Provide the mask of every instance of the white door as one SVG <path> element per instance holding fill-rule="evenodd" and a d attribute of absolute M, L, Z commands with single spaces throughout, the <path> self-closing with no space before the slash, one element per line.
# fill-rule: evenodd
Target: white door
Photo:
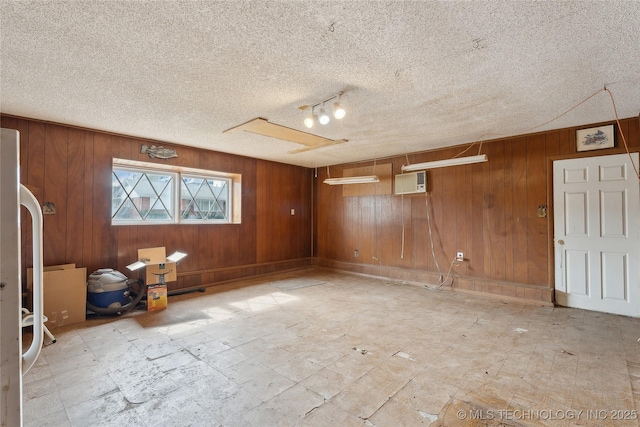
<path fill-rule="evenodd" d="M 560 305 L 618 314 L 640 316 L 640 185 L 628 155 L 623 154 L 555 161 L 553 165 L 554 197 L 555 291 L 556 302 Z M 638 153 L 632 153 L 634 163 L 638 165 Z"/>

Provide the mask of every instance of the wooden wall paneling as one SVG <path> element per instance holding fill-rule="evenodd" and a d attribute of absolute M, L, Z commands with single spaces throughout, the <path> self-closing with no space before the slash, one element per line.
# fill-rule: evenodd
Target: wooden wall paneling
<path fill-rule="evenodd" d="M 1 128 L 14 129 L 18 130 L 18 124 L 17 126 L 18 119 L 14 117 L 8 117 L 4 116 L 0 118 L 0 126 Z M 24 138 L 25 136 L 21 131 L 20 138 Z"/>
<path fill-rule="evenodd" d="M 292 218 L 290 210 L 294 202 L 293 187 L 292 182 L 288 179 L 291 178 L 290 171 L 285 171 L 285 174 L 281 176 L 282 183 L 280 191 L 276 193 L 281 201 L 280 207 L 275 213 L 277 214 L 274 222 L 272 226 L 274 230 L 274 235 L 279 235 L 284 237 L 278 242 L 272 241 L 271 246 L 278 246 L 278 256 L 271 261 L 278 261 L 288 259 L 293 256 L 297 243 L 295 239 L 296 230 L 292 226 Z"/>
<path fill-rule="evenodd" d="M 297 173 L 301 178 L 296 191 L 296 200 L 295 204 L 296 214 L 293 218 L 297 234 L 295 237 L 297 244 L 297 249 L 292 258 L 306 258 L 310 256 L 310 246 L 311 242 L 310 238 L 311 216 L 311 194 L 310 190 L 311 180 L 311 173 L 308 169 L 302 168 L 298 168 Z"/>
<path fill-rule="evenodd" d="M 385 265 L 393 267 L 403 267 L 403 261 L 400 257 L 401 251 L 402 211 L 402 202 L 399 196 L 389 195 L 381 198 L 381 223 L 383 224 L 381 240 L 383 242 L 382 249 L 383 249 L 381 262 Z"/>
<path fill-rule="evenodd" d="M 519 283 L 527 283 L 527 272 L 528 256 L 527 235 L 528 225 L 527 202 L 527 142 L 526 137 L 512 139 L 512 150 L 511 171 L 512 191 L 513 209 L 512 234 L 510 238 L 513 249 L 513 281 Z"/>
<path fill-rule="evenodd" d="M 162 237 L 163 237 L 162 246 L 166 247 L 167 255 L 171 254 L 177 250 L 181 250 L 177 247 L 177 243 L 179 232 L 178 228 L 180 227 L 179 223 L 165 226 L 166 230 Z M 130 238 L 135 236 L 132 235 L 137 231 L 136 227 L 132 227 L 130 231 Z M 133 241 L 138 240 L 136 235 Z M 209 228 L 210 227 L 206 227 L 205 231 Z"/>
<path fill-rule="evenodd" d="M 80 226 L 83 222 L 85 204 L 84 199 L 85 161 L 84 131 L 74 128 L 70 128 L 68 132 L 68 147 L 66 177 L 67 187 L 67 199 L 66 206 L 67 210 L 66 221 L 66 226 L 67 232 L 61 237 L 65 238 L 65 246 L 67 251 L 65 263 L 74 263 L 78 266 L 82 265 L 83 261 L 83 234 Z"/>
<path fill-rule="evenodd" d="M 130 235 L 130 230 L 134 227 L 126 225 L 120 225 L 118 226 L 112 226 L 110 234 L 111 238 L 111 246 L 114 248 L 116 261 L 114 262 L 110 261 L 109 267 L 117 270 L 126 275 L 128 272 L 126 266 L 134 261 L 137 257 L 137 253 L 132 261 L 129 250 L 131 240 Z"/>
<path fill-rule="evenodd" d="M 367 223 L 365 219 L 361 218 L 359 225 L 361 232 L 360 239 L 366 239 L 370 248 L 370 257 L 366 263 L 369 264 L 379 265 L 383 252 L 383 244 L 384 246 L 383 235 L 384 236 L 381 209 L 382 211 L 382 204 L 381 200 L 382 196 L 374 195 L 374 196 L 363 197 L 366 207 L 364 210 L 366 215 L 370 218 L 370 222 Z"/>
<path fill-rule="evenodd" d="M 216 170 L 213 168 L 207 167 L 204 159 L 200 152 L 191 147 L 168 145 L 167 143 L 166 147 L 171 149 L 175 149 L 178 156 L 177 158 L 168 159 L 164 161 L 166 163 L 170 161 L 174 164 L 194 168 L 200 168 L 210 170 Z"/>
<path fill-rule="evenodd" d="M 441 253 L 438 236 L 438 231 L 442 225 L 443 205 L 443 173 L 444 169 L 433 169 L 428 171 L 431 178 L 430 191 L 423 201 L 425 204 L 425 210 L 426 228 L 425 233 L 421 236 L 421 242 L 427 250 L 426 263 L 426 271 L 437 271 L 436 260 L 441 258 Z M 433 248 L 430 246 L 433 240 Z"/>
<path fill-rule="evenodd" d="M 46 239 L 53 241 L 55 235 L 65 254 L 61 261 L 68 259 L 86 267 L 89 272 L 102 267 L 116 268 L 133 277 L 124 270 L 127 264 L 137 258 L 137 250 L 144 247 L 163 246 L 170 252 L 178 246 L 190 255 L 180 265 L 181 274 L 198 270 L 211 271 L 205 273 L 183 274 L 180 279 L 181 285 L 199 285 L 204 279 L 217 277 L 212 270 L 220 268 L 222 263 L 228 266 L 256 265 L 257 229 L 270 240 L 263 253 L 273 248 L 273 258 L 285 261 L 276 264 L 230 270 L 227 276 L 240 277 L 262 271 L 268 272 L 297 265 L 288 261 L 310 253 L 310 200 L 308 190 L 311 183 L 308 169 L 268 162 L 269 178 L 274 177 L 275 186 L 265 177 L 259 190 L 255 188 L 258 183 L 255 159 L 223 154 L 185 147 L 178 147 L 180 157 L 171 164 L 241 173 L 243 178 L 242 201 L 242 223 L 226 225 L 111 226 L 111 162 L 114 157 L 166 164 L 173 160 L 152 160 L 139 152 L 142 142 L 155 143 L 138 139 L 29 120 L 2 116 L 1 120 L 15 128 L 22 119 L 24 137 L 28 142 L 23 145 L 22 171 L 28 184 L 34 191 L 40 203 L 53 194 L 58 186 L 66 199 L 58 205 L 58 215 L 62 214 L 65 232 L 45 227 Z M 49 154 L 62 142 L 66 154 L 59 156 L 65 167 L 55 168 L 58 173 L 55 188 L 45 174 L 56 165 Z M 257 193 L 265 197 L 264 205 L 272 216 L 257 216 Z M 290 208 L 296 208 L 296 216 L 290 216 Z M 274 245 L 273 238 L 277 235 L 282 238 Z M 22 237 L 30 242 L 30 235 Z M 75 225 L 77 233 L 70 232 Z"/>
<path fill-rule="evenodd" d="M 309 198 L 310 204 L 309 208 L 310 210 L 310 217 L 309 252 L 310 256 L 313 257 L 317 255 L 317 241 L 318 235 L 317 231 L 318 227 L 318 215 L 317 210 L 318 203 L 317 172 L 314 168 L 311 172 L 308 190 L 311 198 Z"/>
<path fill-rule="evenodd" d="M 505 140 L 498 140 L 489 145 L 489 160 L 488 164 L 489 168 L 489 187 L 486 195 L 487 201 L 487 217 L 489 246 L 487 257 L 490 261 L 490 278 L 493 280 L 498 280 L 502 281 L 506 279 L 506 236 L 505 225 L 506 217 L 505 213 L 506 209 L 505 202 Z"/>
<path fill-rule="evenodd" d="M 93 233 L 94 209 L 93 197 L 94 177 L 93 169 L 94 161 L 94 133 L 89 131 L 83 131 L 82 136 L 82 142 L 84 153 L 83 164 L 84 174 L 84 178 L 82 182 L 82 239 L 81 243 L 82 251 L 82 258 L 79 266 L 90 268 L 93 265 L 92 260 Z M 93 270 L 86 272 L 90 275 Z"/>
<path fill-rule="evenodd" d="M 289 219 L 284 215 L 289 215 L 288 203 L 286 201 L 289 185 L 286 174 L 276 173 L 274 164 L 263 162 L 267 173 L 259 188 L 263 195 L 260 202 L 266 205 L 260 209 L 264 211 L 263 218 L 258 219 L 260 225 L 258 232 L 262 240 L 261 251 L 259 262 L 269 262 L 283 259 L 286 255 L 287 247 L 286 249 L 288 235 L 283 226 L 283 221 Z M 282 237 L 276 241 L 272 238 L 275 235 Z M 273 203 L 274 200 L 278 200 L 278 203 Z"/>
<path fill-rule="evenodd" d="M 625 136 L 630 147 L 636 148 L 640 147 L 640 114 L 638 117 L 634 118 L 627 119 L 628 124 L 628 128 L 627 132 Z"/>
<path fill-rule="evenodd" d="M 341 190 L 325 184 L 322 184 L 323 191 L 326 195 L 327 206 L 333 206 L 326 215 L 327 217 L 327 225 L 325 231 L 325 254 L 330 259 L 340 259 L 338 249 L 338 243 L 342 238 L 341 227 L 344 223 L 341 219 L 343 218 L 345 206 L 340 200 L 342 199 Z M 328 175 L 324 174 L 326 178 Z"/>
<path fill-rule="evenodd" d="M 205 270 L 209 268 L 213 265 L 215 265 L 215 261 L 213 258 L 212 244 L 215 238 L 213 233 L 220 234 L 218 229 L 214 230 L 213 225 L 208 225 L 206 226 L 197 226 L 197 238 L 196 242 L 197 254 L 195 254 L 197 257 L 197 270 Z"/>
<path fill-rule="evenodd" d="M 360 231 L 359 240 L 365 242 L 368 254 L 367 259 L 363 260 L 365 264 L 373 264 L 378 265 L 380 261 L 382 245 L 383 227 L 381 217 L 381 196 L 376 195 L 359 198 L 365 216 L 358 217 L 358 227 Z"/>
<path fill-rule="evenodd" d="M 558 131 L 547 133 L 545 139 L 545 154 L 547 166 L 547 199 L 546 203 L 547 209 L 547 219 L 546 223 L 547 229 L 547 252 L 549 255 L 548 271 L 549 287 L 554 288 L 555 267 L 552 262 L 554 249 L 553 238 L 554 234 L 553 215 L 553 163 L 547 159 L 551 157 L 558 157 L 562 148 L 562 142 L 561 140 L 563 132 Z"/>
<path fill-rule="evenodd" d="M 440 211 L 442 226 L 437 231 L 439 247 L 436 251 L 442 272 L 446 274 L 452 261 L 455 257 L 456 249 L 459 245 L 459 236 L 457 222 L 457 212 L 462 201 L 457 186 L 457 169 L 461 167 L 447 167 L 442 170 L 443 174 L 442 191 L 442 208 Z"/>
<path fill-rule="evenodd" d="M 45 265 L 65 264 L 67 260 L 66 244 L 67 224 L 67 188 L 68 128 L 55 125 L 47 125 L 45 131 L 45 154 L 44 171 L 45 175 L 43 197 L 45 204 L 50 202 L 55 204 L 56 213 L 51 215 L 44 215 L 44 238 L 43 259 Z"/>
<path fill-rule="evenodd" d="M 266 189 L 266 185 L 278 185 L 275 181 L 276 177 L 269 177 L 269 165 L 265 162 L 259 160 L 256 164 L 256 183 L 255 187 L 256 195 L 256 223 L 259 224 L 256 231 L 256 262 L 263 262 L 269 254 L 268 246 L 269 242 L 269 238 L 265 233 L 265 228 L 269 225 L 271 214 L 271 205 L 268 199 L 269 195 Z"/>
<path fill-rule="evenodd" d="M 343 243 L 337 248 L 340 255 L 339 259 L 345 261 L 358 263 L 362 263 L 366 252 L 361 246 L 359 238 L 362 232 L 360 221 L 361 210 L 360 209 L 360 198 L 356 197 L 343 198 L 343 204 L 342 215 L 340 223 L 343 227 L 342 238 Z M 354 252 L 357 248 L 359 252 L 359 256 L 355 257 Z M 363 246 L 366 243 L 362 242 Z"/>
<path fill-rule="evenodd" d="M 483 184 L 481 194 L 483 195 L 482 206 L 483 217 L 482 218 L 482 225 L 483 235 L 482 239 L 483 243 L 483 247 L 482 251 L 483 255 L 483 264 L 484 278 L 492 278 L 491 263 L 492 250 L 491 245 L 491 215 L 492 199 L 490 173 L 491 168 L 493 152 L 491 149 L 491 144 L 487 144 L 486 150 L 489 161 L 482 164 L 483 168 L 482 181 Z"/>
<path fill-rule="evenodd" d="M 44 123 L 30 123 L 28 133 L 26 138 L 21 138 L 21 144 L 26 142 L 28 148 L 26 159 L 21 159 L 21 167 L 26 160 L 27 167 L 27 177 L 23 184 L 29 185 L 41 206 L 44 202 L 43 196 L 44 188 L 44 158 L 45 136 L 45 127 Z M 21 217 L 27 219 L 22 224 L 22 233 L 21 231 L 23 245 L 26 252 L 23 264 L 23 277 L 26 277 L 26 267 L 32 267 L 32 227 L 31 216 L 27 213 L 25 208 L 20 208 L 24 215 Z"/>
<path fill-rule="evenodd" d="M 429 231 L 427 217 L 427 199 L 431 198 L 431 193 L 409 196 L 404 196 L 410 199 L 411 212 L 410 213 L 410 225 L 408 232 L 410 239 L 410 243 L 411 257 L 414 269 L 429 271 L 432 262 L 429 239 Z M 431 173 L 427 175 L 431 178 Z"/>
<path fill-rule="evenodd" d="M 311 242 L 310 238 L 311 216 L 311 194 L 310 190 L 311 180 L 311 174 L 309 170 L 302 169 L 300 172 L 303 178 L 299 184 L 297 189 L 295 209 L 296 214 L 293 218 L 296 231 L 297 250 L 294 254 L 294 258 L 304 258 L 310 256 L 310 246 Z"/>
<path fill-rule="evenodd" d="M 324 255 L 329 259 L 342 259 L 337 255 L 339 254 L 338 247 L 339 243 L 342 239 L 341 225 L 344 224 L 341 220 L 343 217 L 344 204 L 339 201 L 342 199 L 341 190 L 335 186 L 329 186 L 325 184 L 319 184 L 322 188 L 325 202 L 325 206 L 331 206 L 331 209 L 327 209 L 325 214 L 326 218 L 326 225 L 324 231 L 324 236 L 320 237 L 324 243 Z"/>
<path fill-rule="evenodd" d="M 558 147 L 555 155 L 567 155 L 571 152 L 570 147 L 570 137 L 569 135 L 571 131 L 566 129 L 562 130 L 559 130 L 553 133 L 557 134 L 557 143 Z"/>
<path fill-rule="evenodd" d="M 467 273 L 472 276 L 480 278 L 485 277 L 484 256 L 484 211 L 483 206 L 484 170 L 486 163 L 470 165 L 472 174 L 471 189 L 471 206 L 470 215 L 472 226 L 470 239 L 471 249 L 467 262 Z"/>
<path fill-rule="evenodd" d="M 182 247 L 191 248 L 188 252 L 188 256 L 181 261 L 180 266 L 180 272 L 185 272 L 197 270 L 200 265 L 200 259 L 198 249 L 197 251 L 198 246 L 194 245 L 194 241 L 199 245 L 198 237 L 199 229 L 199 225 L 191 225 L 183 224 L 179 226 L 180 232 L 180 236 L 179 240 Z"/>
<path fill-rule="evenodd" d="M 226 162 L 234 165 L 234 170 L 242 172 L 242 224 L 238 225 L 234 225 L 233 232 L 240 236 L 239 253 L 235 254 L 237 264 L 253 264 L 257 262 L 257 242 L 258 218 L 257 213 L 258 209 L 257 192 L 257 161 L 254 159 L 246 159 L 234 158 L 234 162 Z"/>
<path fill-rule="evenodd" d="M 458 197 L 458 202 L 456 212 L 456 221 L 457 235 L 455 252 L 462 251 L 468 260 L 472 255 L 472 224 L 471 214 L 473 209 L 472 202 L 472 165 L 468 165 L 456 168 L 456 190 Z M 467 275 L 468 261 L 456 263 L 454 271 L 463 276 Z"/>
<path fill-rule="evenodd" d="M 112 169 L 111 146 L 111 136 L 97 132 L 94 135 L 93 166 L 93 186 L 92 190 L 93 198 L 93 227 L 92 250 L 92 264 L 88 266 L 88 271 L 94 271 L 100 268 L 113 268 L 113 263 L 117 261 L 112 259 L 110 255 L 111 233 L 111 179 Z"/>
<path fill-rule="evenodd" d="M 412 236 L 411 227 L 412 223 L 411 218 L 411 198 L 403 195 L 393 196 L 399 206 L 396 210 L 398 219 L 396 240 L 398 238 L 398 259 L 397 266 L 400 267 L 409 269 L 413 268 L 412 258 L 413 252 L 411 249 L 412 245 Z M 404 247 L 402 241 L 403 237 L 403 227 L 404 229 Z"/>
<path fill-rule="evenodd" d="M 121 236 L 125 241 L 118 239 L 118 270 L 131 277 L 138 277 L 139 273 L 129 271 L 125 266 L 138 259 L 138 250 L 149 247 L 149 231 L 153 228 L 146 225 L 142 226 L 130 225 L 120 225 L 116 226 L 111 226 L 111 230 Z M 113 156 L 124 159 L 130 159 L 145 162 L 149 160 L 148 155 L 141 153 L 141 147 L 143 144 L 148 146 L 153 145 L 153 141 L 140 140 L 133 138 L 122 138 Z"/>
<path fill-rule="evenodd" d="M 504 233 L 505 255 L 504 266 L 505 264 L 504 280 L 513 282 L 514 241 L 511 237 L 513 234 L 513 183 L 511 179 L 512 173 L 511 169 L 512 161 L 512 139 L 503 141 L 504 153 L 503 159 L 504 159 L 502 176 L 504 185 L 503 193 L 504 201 Z"/>
<path fill-rule="evenodd" d="M 526 283 L 540 285 L 548 285 L 547 250 L 547 218 L 539 218 L 537 214 L 539 205 L 547 203 L 546 189 L 547 183 L 545 134 L 538 134 L 528 137 L 527 142 L 527 199 L 526 203 L 528 222 L 527 239 L 528 255 L 527 259 L 528 275 Z"/>
<path fill-rule="evenodd" d="M 118 269 L 122 266 L 126 265 L 131 262 L 126 261 L 129 257 L 128 251 L 130 226 L 123 226 L 110 226 L 110 231 L 109 236 L 110 240 L 109 245 L 109 259 L 108 264 L 110 268 Z M 109 224 L 111 224 L 111 187 L 113 158 L 127 159 L 131 159 L 132 145 L 133 140 L 122 136 L 115 135 L 111 135 L 109 144 L 111 149 L 109 160 L 109 169 L 110 173 L 109 178 Z"/>
<path fill-rule="evenodd" d="M 626 136 L 629 135 L 629 120 L 621 120 L 614 125 L 615 133 L 615 139 L 614 137 L 615 147 L 618 148 L 625 149 L 625 144 L 622 137 L 623 133 L 628 146 L 629 144 L 629 138 Z"/>
<path fill-rule="evenodd" d="M 314 176 L 313 182 L 314 190 L 314 211 L 313 244 L 314 253 L 313 256 L 320 258 L 328 258 L 326 255 L 326 241 L 328 222 L 327 214 L 332 211 L 337 207 L 332 206 L 332 209 L 320 209 L 321 206 L 327 206 L 327 195 L 322 183 L 323 177 L 323 170 L 317 170 L 317 176 Z"/>
<path fill-rule="evenodd" d="M 164 246 L 164 235 L 167 231 L 170 225 L 148 225 L 148 247 L 159 247 Z M 197 236 L 192 242 L 198 242 Z M 182 225 L 183 228 L 187 225 Z"/>

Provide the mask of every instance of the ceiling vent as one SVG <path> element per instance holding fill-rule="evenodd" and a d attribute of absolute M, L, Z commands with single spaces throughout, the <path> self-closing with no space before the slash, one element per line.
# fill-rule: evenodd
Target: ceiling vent
<path fill-rule="evenodd" d="M 426 193 L 426 171 L 419 171 L 417 172 L 407 173 L 395 175 L 395 195 L 422 193 Z"/>

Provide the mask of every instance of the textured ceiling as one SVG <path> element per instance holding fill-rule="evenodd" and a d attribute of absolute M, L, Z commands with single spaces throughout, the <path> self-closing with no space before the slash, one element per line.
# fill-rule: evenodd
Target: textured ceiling
<path fill-rule="evenodd" d="M 638 116 L 640 109 L 640 3 L 636 1 L 455 2 L 187 1 L 1 1 L 0 112 L 310 167 L 373 159 L 527 132 L 561 114 L 606 85 L 614 96 L 620 117 Z M 290 155 L 302 145 L 245 132 L 222 132 L 256 117 L 304 131 L 302 105 L 315 103 L 342 91 L 347 117 L 314 127 L 311 132 L 326 138 L 349 140 L 345 143 Z M 559 119 L 534 129 L 538 131 L 612 120 L 614 115 L 608 94 L 603 91 Z"/>

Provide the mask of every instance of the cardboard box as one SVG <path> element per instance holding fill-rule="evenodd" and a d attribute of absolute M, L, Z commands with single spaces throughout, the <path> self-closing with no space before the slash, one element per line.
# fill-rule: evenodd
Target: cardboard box
<path fill-rule="evenodd" d="M 146 285 L 150 286 L 151 285 L 177 281 L 177 269 L 176 263 L 167 259 L 165 247 L 157 247 L 155 248 L 138 249 L 138 260 L 143 262 L 146 264 L 144 281 Z"/>
<path fill-rule="evenodd" d="M 147 287 L 147 307 L 148 311 L 154 311 L 159 310 L 166 309 L 168 303 L 167 294 L 167 289 L 166 285 L 155 285 Z"/>
<path fill-rule="evenodd" d="M 44 266 L 43 283 L 43 295 L 44 315 L 48 317 L 47 327 L 51 329 L 86 321 L 86 302 L 87 288 L 86 283 L 87 277 L 86 268 L 76 268 L 75 264 Z M 33 268 L 28 268 L 27 273 L 27 307 L 32 311 Z"/>

